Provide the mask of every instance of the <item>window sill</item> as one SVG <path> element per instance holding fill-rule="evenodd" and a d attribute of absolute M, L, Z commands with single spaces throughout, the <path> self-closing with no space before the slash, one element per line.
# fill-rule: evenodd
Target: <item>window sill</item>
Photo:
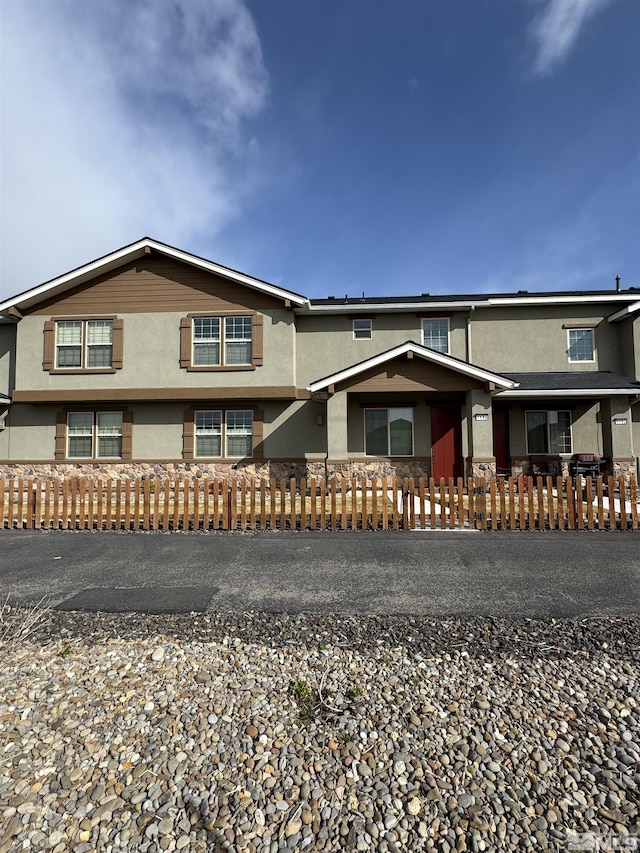
<path fill-rule="evenodd" d="M 221 372 L 244 371 L 252 371 L 256 369 L 256 365 L 232 365 L 210 366 L 192 366 L 194 365 L 183 368 L 188 372 Z"/>
<path fill-rule="evenodd" d="M 71 368 L 67 369 L 59 368 L 52 369 L 48 371 L 51 375 L 65 375 L 106 374 L 115 374 L 118 370 L 113 367 L 108 368 Z"/>
<path fill-rule="evenodd" d="M 130 462 L 120 457 L 67 457 L 60 459 L 55 459 L 56 463 L 60 462 L 70 464 L 88 464 L 111 463 L 115 463 Z"/>
<path fill-rule="evenodd" d="M 200 457 L 194 456 L 192 460 L 185 460 L 185 461 L 197 463 L 201 462 L 206 463 L 231 463 L 248 462 L 261 461 L 263 460 L 258 460 L 251 456 L 233 457 Z"/>

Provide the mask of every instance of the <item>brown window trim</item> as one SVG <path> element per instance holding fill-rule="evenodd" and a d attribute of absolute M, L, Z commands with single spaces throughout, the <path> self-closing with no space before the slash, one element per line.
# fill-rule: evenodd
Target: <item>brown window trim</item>
<path fill-rule="evenodd" d="M 263 365 L 263 315 L 251 310 L 244 311 L 238 310 L 230 310 L 228 311 L 215 311 L 190 313 L 180 319 L 180 367 L 188 372 L 216 372 L 251 371 Z M 250 316 L 252 321 L 252 363 L 244 365 L 193 365 L 192 360 L 193 338 L 192 340 L 193 319 L 213 317 L 222 319 L 234 316 Z M 221 355 L 224 348 L 223 332 L 221 330 Z"/>
<path fill-rule="evenodd" d="M 226 403 L 222 405 L 194 405 L 185 410 L 183 428 L 183 459 L 190 461 L 216 461 L 234 463 L 248 459 L 257 460 L 264 458 L 264 411 L 256 406 L 250 405 L 241 406 Z M 195 457 L 195 411 L 213 410 L 221 411 L 224 417 L 225 412 L 240 410 L 252 412 L 252 457 Z"/>
<path fill-rule="evenodd" d="M 571 323 L 564 323 L 562 326 L 563 329 L 574 329 L 572 330 L 581 329 L 587 329 L 592 330 L 596 328 L 601 323 L 597 322 Z"/>
<path fill-rule="evenodd" d="M 43 342 L 43 370 L 51 375 L 112 374 L 123 368 L 124 342 L 124 321 L 116 315 L 97 315 L 71 315 L 53 316 L 44 322 Z M 112 363 L 110 367 L 84 367 L 60 368 L 56 367 L 56 323 L 70 321 L 86 323 L 94 320 L 109 320 L 113 322 L 112 333 Z M 84 339 L 83 341 L 83 359 L 84 357 Z"/>
<path fill-rule="evenodd" d="M 132 437 L 133 417 L 131 409 L 115 406 L 90 406 L 68 406 L 58 411 L 56 415 L 55 449 L 54 456 L 56 461 L 78 464 L 108 463 L 114 461 L 132 462 Z M 122 436 L 121 455 L 117 457 L 99 457 L 95 455 L 83 458 L 67 456 L 67 417 L 70 412 L 90 412 L 94 414 L 100 412 L 122 412 Z"/>

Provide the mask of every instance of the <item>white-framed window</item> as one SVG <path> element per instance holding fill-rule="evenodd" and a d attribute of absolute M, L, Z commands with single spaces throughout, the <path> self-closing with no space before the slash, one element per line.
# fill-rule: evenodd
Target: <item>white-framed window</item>
<path fill-rule="evenodd" d="M 527 453 L 532 454 L 572 454 L 571 412 L 567 410 L 549 410 L 547 411 L 526 411 Z"/>
<path fill-rule="evenodd" d="M 90 369 L 111 368 L 113 355 L 113 321 L 105 318 L 100 320 L 69 320 L 55 321 L 55 340 L 56 360 L 55 365 L 57 369 Z"/>
<path fill-rule="evenodd" d="M 353 320 L 353 339 L 357 340 L 372 339 L 372 319 L 368 318 L 358 318 Z"/>
<path fill-rule="evenodd" d="M 243 458 L 252 456 L 253 430 L 253 415 L 251 410 L 196 410 L 194 414 L 195 424 L 195 456 L 199 458 L 207 457 L 228 458 Z"/>
<path fill-rule="evenodd" d="M 423 345 L 440 353 L 449 354 L 449 319 L 445 317 L 443 318 L 425 318 L 422 322 Z"/>
<path fill-rule="evenodd" d="M 199 317 L 193 319 L 193 364 L 197 366 L 220 365 L 220 317 Z"/>
<path fill-rule="evenodd" d="M 365 453 L 369 456 L 413 456 L 413 409 L 409 407 L 393 407 L 391 408 L 368 408 L 364 410 L 365 432 Z"/>
<path fill-rule="evenodd" d="M 122 454 L 122 430 L 123 416 L 121 411 L 110 411 L 106 412 L 68 412 L 67 417 L 67 458 L 120 458 Z"/>
<path fill-rule="evenodd" d="M 574 328 L 567 330 L 568 338 L 568 358 L 569 362 L 595 362 L 594 336 L 594 332 L 593 328 Z"/>
<path fill-rule="evenodd" d="M 252 316 L 203 317 L 193 317 L 193 342 L 192 365 L 199 367 L 213 367 L 225 365 L 248 365 L 252 363 Z"/>

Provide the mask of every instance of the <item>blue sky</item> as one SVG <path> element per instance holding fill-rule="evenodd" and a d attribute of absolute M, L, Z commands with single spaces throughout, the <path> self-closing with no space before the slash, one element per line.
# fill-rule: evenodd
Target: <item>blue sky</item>
<path fill-rule="evenodd" d="M 624 286 L 640 286 L 640 2 L 631 0 L 199 0 L 0 0 L 1 114 L 0 295 L 9 296 L 147 235 L 312 297 L 613 287 L 616 273 Z"/>

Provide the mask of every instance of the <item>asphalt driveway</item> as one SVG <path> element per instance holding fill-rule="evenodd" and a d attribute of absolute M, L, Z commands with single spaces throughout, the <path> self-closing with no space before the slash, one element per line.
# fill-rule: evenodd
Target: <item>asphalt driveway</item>
<path fill-rule="evenodd" d="M 62 609 L 153 612 L 232 611 L 324 612 L 437 615 L 502 615 L 561 618 L 588 615 L 640 615 L 640 534 L 629 533 L 459 533 L 455 532 L 263 533 L 191 533 L 39 532 L 0 530 L 0 594 L 16 604 L 31 603 L 44 599 Z"/>

